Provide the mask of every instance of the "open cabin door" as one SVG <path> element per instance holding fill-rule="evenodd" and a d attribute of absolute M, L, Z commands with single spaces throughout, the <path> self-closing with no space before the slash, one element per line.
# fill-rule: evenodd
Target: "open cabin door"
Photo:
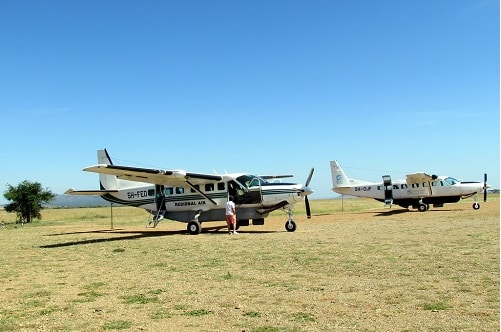
<path fill-rule="evenodd" d="M 384 175 L 383 177 L 384 197 L 385 206 L 387 206 L 391 207 L 391 206 L 393 202 L 393 190 L 391 178 L 389 175 Z"/>
<path fill-rule="evenodd" d="M 166 209 L 165 200 L 165 189 L 163 185 L 157 185 L 159 184 L 155 185 L 155 195 L 156 211 L 157 215 L 165 213 Z"/>
<path fill-rule="evenodd" d="M 260 204 L 262 201 L 262 194 L 261 183 L 257 177 L 247 176 L 248 175 L 237 178 L 237 181 L 229 181 L 228 186 L 229 194 L 235 196 L 235 203 L 240 204 Z"/>
<path fill-rule="evenodd" d="M 164 186 L 162 185 L 155 185 L 155 204 L 156 210 L 154 211 L 149 211 L 155 216 L 147 223 L 146 227 L 156 227 L 161 220 L 163 219 L 166 212 L 165 197 Z"/>

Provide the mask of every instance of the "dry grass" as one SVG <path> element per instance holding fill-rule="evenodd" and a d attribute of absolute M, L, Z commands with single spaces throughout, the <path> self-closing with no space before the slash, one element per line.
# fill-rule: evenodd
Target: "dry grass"
<path fill-rule="evenodd" d="M 240 235 L 227 236 L 223 223 L 204 224 L 211 230 L 196 236 L 185 235 L 185 224 L 162 221 L 156 229 L 144 229 L 149 215 L 139 209 L 122 207 L 113 209 L 115 230 L 110 230 L 110 208 L 45 210 L 42 221 L 19 227 L 12 223 L 15 217 L 0 211 L 0 220 L 8 223 L 0 232 L 2 268 L 0 272 L 0 330 L 5 331 L 100 331 L 104 330 L 191 331 L 499 331 L 499 196 L 492 195 L 479 211 L 472 210 L 470 200 L 425 212 L 402 212 L 401 208 L 383 209 L 381 203 L 363 199 L 345 199 L 341 210 L 341 200 L 311 200 L 313 219 L 307 220 L 301 205 L 296 207 L 297 232 L 289 233 L 284 230 L 285 214 L 277 211 L 261 226 L 243 227 Z"/>

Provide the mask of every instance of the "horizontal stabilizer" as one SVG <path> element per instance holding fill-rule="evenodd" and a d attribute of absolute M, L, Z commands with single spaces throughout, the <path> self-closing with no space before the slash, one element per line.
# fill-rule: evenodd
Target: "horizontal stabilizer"
<path fill-rule="evenodd" d="M 104 195 L 108 193 L 115 193 L 119 191 L 117 190 L 75 190 L 72 188 L 70 189 L 69 189 L 63 194 L 72 195 L 96 195 L 100 196 Z"/>

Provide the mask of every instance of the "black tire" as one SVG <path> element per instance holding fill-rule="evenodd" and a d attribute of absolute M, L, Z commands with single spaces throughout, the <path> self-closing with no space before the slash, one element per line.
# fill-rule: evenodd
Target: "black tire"
<path fill-rule="evenodd" d="M 480 204 L 478 202 L 474 202 L 472 206 L 474 210 L 476 210 L 480 209 Z"/>
<path fill-rule="evenodd" d="M 297 227 L 296 223 L 292 220 L 289 222 L 288 220 L 285 224 L 285 229 L 289 232 L 293 232 L 295 231 Z"/>
<path fill-rule="evenodd" d="M 421 212 L 426 212 L 428 210 L 428 206 L 425 204 L 419 204 L 418 206 L 418 210 Z"/>
<path fill-rule="evenodd" d="M 201 224 L 197 221 L 190 221 L 187 226 L 187 231 L 188 229 L 189 234 L 194 235 L 196 235 L 200 233 L 201 231 Z"/>

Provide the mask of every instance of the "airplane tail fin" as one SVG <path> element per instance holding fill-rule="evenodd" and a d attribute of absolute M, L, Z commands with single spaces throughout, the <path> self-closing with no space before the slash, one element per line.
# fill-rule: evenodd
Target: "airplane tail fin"
<path fill-rule="evenodd" d="M 349 178 L 347 176 L 338 161 L 331 161 L 330 164 L 331 168 L 331 172 L 333 185 L 333 189 L 337 188 L 338 187 L 345 187 L 349 186 L 350 182 Z"/>
<path fill-rule="evenodd" d="M 116 176 L 112 175 L 109 175 L 100 173 L 99 176 L 100 184 L 100 188 L 103 190 L 115 190 L 119 189 L 119 180 Z M 106 149 L 102 149 L 104 150 L 97 150 L 98 164 L 114 165 Z"/>

